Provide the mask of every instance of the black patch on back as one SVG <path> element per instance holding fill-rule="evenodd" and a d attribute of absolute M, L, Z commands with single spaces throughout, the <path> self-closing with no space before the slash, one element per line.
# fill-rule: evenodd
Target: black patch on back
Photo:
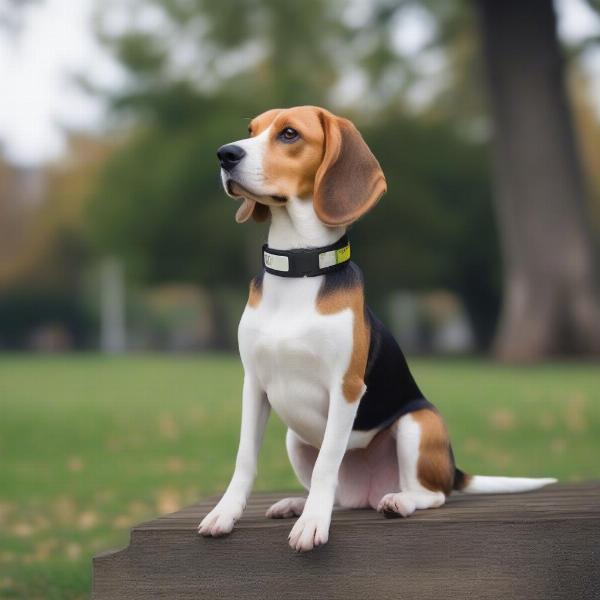
<path fill-rule="evenodd" d="M 366 391 L 361 400 L 353 426 L 354 430 L 366 431 L 377 428 L 385 428 L 404 414 L 425 408 L 433 408 L 433 405 L 426 400 L 414 380 L 402 351 L 393 336 L 368 308 L 367 315 L 371 331 L 369 353 L 365 377 Z"/>
<path fill-rule="evenodd" d="M 365 304 L 365 317 L 370 330 L 370 344 L 366 370 L 364 379 L 367 389 L 360 402 L 352 430 L 364 431 L 385 428 L 404 414 L 425 408 L 434 409 L 433 405 L 425 399 L 413 378 L 401 349 L 392 335 Z M 319 299 L 344 289 L 350 290 L 359 286 L 364 288 L 362 272 L 355 263 L 350 262 L 346 268 L 327 274 L 319 291 Z"/>

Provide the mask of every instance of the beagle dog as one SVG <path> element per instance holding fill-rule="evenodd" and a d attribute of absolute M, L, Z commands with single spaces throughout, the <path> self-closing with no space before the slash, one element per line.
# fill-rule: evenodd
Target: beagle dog
<path fill-rule="evenodd" d="M 299 517 L 290 532 L 289 545 L 299 552 L 327 543 L 333 506 L 376 509 L 387 516 L 409 517 L 415 510 L 442 506 L 453 489 L 468 493 L 522 492 L 556 482 L 552 479 L 469 476 L 456 467 L 447 429 L 437 409 L 423 396 L 396 341 L 366 305 L 362 272 L 351 260 L 346 228 L 374 206 L 386 190 L 386 180 L 379 164 L 353 123 L 319 107 L 304 106 L 268 111 L 251 120 L 248 137 L 218 149 L 223 186 L 228 195 L 242 201 L 235 218 L 239 222 L 271 219 L 267 243 L 263 248 L 263 271 L 250 282 L 249 298 L 238 328 L 239 349 L 244 370 L 241 433 L 234 474 L 222 499 L 199 525 L 199 533 L 207 537 L 228 534 L 243 513 L 255 476 L 257 456 L 271 407 L 287 426 L 286 444 L 289 460 L 299 480 L 308 491 L 308 498 L 292 497 L 276 502 L 266 513 L 269 518 Z"/>

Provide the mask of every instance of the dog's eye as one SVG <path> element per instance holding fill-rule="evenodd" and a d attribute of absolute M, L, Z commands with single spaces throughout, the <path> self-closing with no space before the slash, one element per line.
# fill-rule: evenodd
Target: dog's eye
<path fill-rule="evenodd" d="M 298 132 L 294 129 L 290 127 L 286 127 L 280 132 L 278 136 L 281 141 L 285 143 L 292 143 L 298 140 L 300 136 Z"/>

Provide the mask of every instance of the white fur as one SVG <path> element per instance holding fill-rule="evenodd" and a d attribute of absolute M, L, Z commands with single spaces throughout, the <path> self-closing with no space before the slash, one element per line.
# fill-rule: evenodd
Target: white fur
<path fill-rule="evenodd" d="M 343 376 L 350 363 L 353 344 L 352 334 L 353 313 L 349 308 L 333 315 L 320 315 L 315 308 L 322 277 L 286 279 L 266 273 L 263 280 L 261 301 L 256 308 L 246 307 L 239 328 L 239 348 L 245 372 L 256 378 L 272 406 L 286 425 L 303 441 L 320 450 L 312 470 L 309 493 L 303 513 L 294 526 L 290 535 L 290 546 L 299 551 L 308 550 L 327 541 L 339 467 L 347 448 L 366 446 L 376 432 L 352 432 L 352 426 L 359 402 L 349 403 L 343 398 L 341 387 Z"/>
<path fill-rule="evenodd" d="M 353 348 L 352 332 L 353 312 L 347 309 L 333 315 L 320 315 L 315 308 L 322 277 L 302 278 L 283 278 L 264 273 L 261 301 L 256 308 L 247 307 L 241 319 L 238 334 L 239 347 L 244 369 L 254 374 L 268 398 L 269 402 L 281 418 L 301 439 L 317 448 L 321 447 L 326 428 L 332 387 L 339 385 L 349 365 Z M 364 447 L 374 437 L 374 432 L 352 432 L 349 447 Z"/>
<path fill-rule="evenodd" d="M 313 247 L 323 247 L 334 243 L 344 235 L 345 227 L 326 227 L 319 221 L 314 209 L 312 199 L 290 198 L 285 206 L 279 207 L 271 207 L 271 218 L 272 224 L 269 231 L 268 240 L 269 247 L 278 250 L 283 250 Z M 322 277 L 318 277 L 319 282 Z"/>
<path fill-rule="evenodd" d="M 379 503 L 378 508 L 379 512 L 394 512 L 406 518 L 417 509 L 423 509 L 442 506 L 445 501 L 445 495 L 441 492 L 434 492 L 424 487 L 420 482 L 417 475 L 417 468 L 421 436 L 421 426 L 410 413 L 398 419 L 395 428 L 399 473 L 400 491 L 386 494 Z"/>
<path fill-rule="evenodd" d="M 270 410 L 265 393 L 250 372 L 245 374 L 242 399 L 242 416 L 240 438 L 234 473 L 230 483 L 224 495 L 217 505 L 201 522 L 198 529 L 201 535 L 217 537 L 229 533 L 244 510 L 256 473 L 257 458 Z"/>
<path fill-rule="evenodd" d="M 301 515 L 305 505 L 306 499 L 302 497 L 294 497 L 290 498 L 285 498 L 272 505 L 267 511 L 265 516 L 269 518 L 282 518 L 297 517 Z"/>
<path fill-rule="evenodd" d="M 257 136 L 244 139 L 233 142 L 233 144 L 242 148 L 246 153 L 245 157 L 235 168 L 235 178 L 238 183 L 253 193 L 260 195 L 269 195 L 276 194 L 275 188 L 266 181 L 263 170 L 263 163 L 265 154 L 268 146 L 270 127 Z M 229 177 L 229 173 L 221 169 L 221 176 L 224 187 Z"/>
<path fill-rule="evenodd" d="M 474 475 L 468 484 L 461 492 L 471 494 L 513 493 L 531 491 L 545 486 L 557 482 L 556 478 L 540 478 L 508 477 L 490 476 Z"/>
<path fill-rule="evenodd" d="M 257 451 L 268 412 L 266 404 L 274 408 L 282 420 L 302 440 L 320 450 L 311 474 L 310 492 L 303 512 L 290 533 L 290 546 L 299 551 L 308 550 L 327 541 L 339 467 L 347 449 L 366 446 L 377 432 L 353 432 L 352 427 L 359 401 L 348 403 L 342 393 L 342 379 L 350 363 L 353 345 L 353 313 L 349 308 L 333 315 L 320 315 L 316 308 L 317 296 L 324 277 L 300 278 L 282 278 L 265 273 L 262 286 L 262 296 L 257 308 L 247 306 L 242 316 L 238 332 L 239 349 L 245 373 L 241 438 L 235 472 L 224 497 L 199 526 L 200 533 L 214 536 L 229 532 L 245 506 L 255 473 Z M 323 225 L 316 217 L 311 201 L 291 197 L 287 206 L 274 209 L 268 242 L 276 248 L 317 246 L 329 244 L 343 234 L 343 228 L 332 230 Z M 255 188 L 256 193 L 265 193 L 264 189 Z"/>

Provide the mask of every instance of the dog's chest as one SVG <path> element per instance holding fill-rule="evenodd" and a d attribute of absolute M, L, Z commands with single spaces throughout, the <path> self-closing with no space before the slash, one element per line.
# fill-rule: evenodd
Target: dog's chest
<path fill-rule="evenodd" d="M 308 443 L 319 446 L 325 429 L 331 387 L 341 378 L 348 367 L 352 352 L 352 336 L 353 314 L 349 308 L 327 316 L 318 311 L 318 296 L 323 277 L 287 279 L 265 274 L 260 301 L 255 307 L 247 307 L 240 322 L 239 333 L 240 353 L 246 369 L 251 369 L 266 392 L 269 401 L 282 420 Z"/>

